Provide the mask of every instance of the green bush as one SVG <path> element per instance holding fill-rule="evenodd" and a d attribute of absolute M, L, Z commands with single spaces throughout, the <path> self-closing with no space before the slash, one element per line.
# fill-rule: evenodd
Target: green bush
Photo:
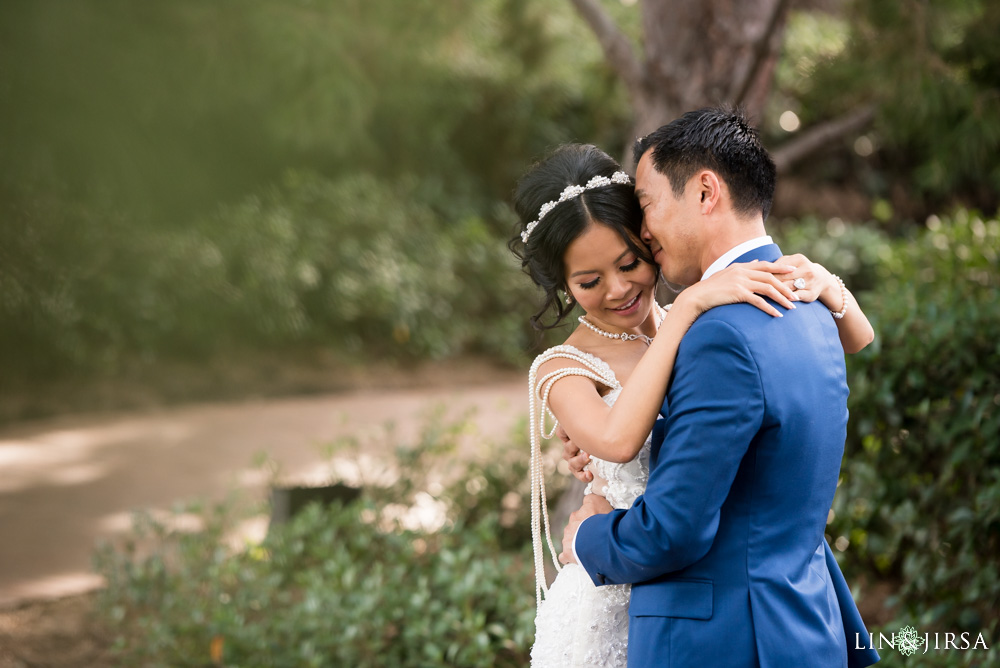
<path fill-rule="evenodd" d="M 123 665 L 208 665 L 213 641 L 222 645 L 223 665 L 284 666 L 448 666 L 524 665 L 531 640 L 534 605 L 530 590 L 531 575 L 530 556 L 500 551 L 495 536 L 495 517 L 470 526 L 429 535 L 410 531 L 381 531 L 364 517 L 375 508 L 368 503 L 344 507 L 311 505 L 286 525 L 272 532 L 262 544 L 230 555 L 223 546 L 223 530 L 231 527 L 227 515 L 209 513 L 209 530 L 196 534 L 173 533 L 154 523 L 149 528 L 161 546 L 153 555 L 140 559 L 133 552 L 105 553 L 99 563 L 110 584 L 101 594 L 100 608 L 116 637 L 114 652 Z"/>
<path fill-rule="evenodd" d="M 831 272 L 841 276 L 854 293 L 860 293 L 875 287 L 880 264 L 889 257 L 892 248 L 889 236 L 873 223 L 848 223 L 836 218 L 824 221 L 813 217 L 806 217 L 800 220 L 792 220 L 777 222 L 773 236 L 777 239 L 783 251 L 787 253 L 804 253 L 811 260 L 827 267 Z"/>
<path fill-rule="evenodd" d="M 311 174 L 290 174 L 281 184 L 181 230 L 136 229 L 137 224 L 123 217 L 109 217 L 97 223 L 86 209 L 68 211 L 48 205 L 42 198 L 23 197 L 25 231 L 0 235 L 6 254 L 18 258 L 0 273 L 0 317 L 13 324 L 0 334 L 5 368 L 28 375 L 114 371 L 133 360 L 197 359 L 236 349 L 288 349 L 298 345 L 322 346 L 346 357 L 440 358 L 477 351 L 508 360 L 520 360 L 531 336 L 526 323 L 534 293 L 502 242 L 484 220 L 458 209 L 441 213 L 430 206 L 416 179 L 380 180 L 364 174 L 331 181 Z M 66 256 L 39 280 L 36 267 Z"/>
<path fill-rule="evenodd" d="M 889 647 L 882 652 L 886 665 L 931 666 L 996 665 L 994 645 L 1000 637 L 996 612 L 1000 607 L 1000 582 L 995 559 L 1000 550 L 1000 338 L 1000 303 L 1000 223 L 963 210 L 947 218 L 930 217 L 925 228 L 894 239 L 872 226 L 809 219 L 784 225 L 777 234 L 785 250 L 802 252 L 842 276 L 856 293 L 876 332 L 875 342 L 859 354 L 847 357 L 850 419 L 841 483 L 827 537 L 846 549 L 836 550 L 850 582 L 887 584 L 893 593 L 886 602 L 894 619 L 869 629 L 888 636 L 908 624 L 922 633 L 982 633 L 992 652 L 940 650 L 905 658 Z"/>
<path fill-rule="evenodd" d="M 96 565 L 109 584 L 99 595 L 98 610 L 114 638 L 114 654 L 122 665 L 165 665 L 342 666 L 526 666 L 533 635 L 534 599 L 527 503 L 508 503 L 511 494 L 524 499 L 526 476 L 522 446 L 487 447 L 464 419 L 449 423 L 438 413 L 430 419 L 416 443 L 397 445 L 394 464 L 402 476 L 389 486 L 366 486 L 361 501 L 345 506 L 310 506 L 287 523 L 273 525 L 263 543 L 231 549 L 229 535 L 245 515 L 234 502 L 178 510 L 199 515 L 204 525 L 198 533 L 171 528 L 171 523 L 140 514 L 128 539 L 116 546 L 106 545 L 97 553 Z M 429 494 L 446 509 L 447 521 L 441 531 L 406 529 L 396 513 Z M 462 443 L 475 443 L 479 459 L 466 471 L 460 465 L 472 457 L 455 458 Z M 346 440 L 333 445 L 334 452 L 369 450 L 373 442 Z M 523 443 L 523 423 L 514 442 Z"/>
<path fill-rule="evenodd" d="M 225 210 L 204 226 L 204 240 L 217 246 L 225 268 L 227 292 L 218 297 L 233 310 L 233 318 L 250 326 L 258 335 L 278 342 L 297 339 L 322 340 L 350 354 L 359 353 L 443 357 L 470 350 L 482 350 L 512 359 L 522 347 L 527 333 L 514 305 L 527 293 L 527 283 L 518 275 L 516 265 L 484 221 L 453 210 L 449 219 L 429 206 L 420 195 L 421 184 L 410 178 L 388 183 L 363 174 L 332 181 L 309 175 L 291 174 L 281 187 Z M 227 330 L 246 335 L 233 326 Z"/>
<path fill-rule="evenodd" d="M 842 482 L 834 504 L 835 518 L 828 528 L 831 538 L 850 541 L 841 558 L 851 578 L 890 582 L 898 591 L 888 602 L 897 612 L 890 631 L 908 622 L 925 631 L 986 633 L 990 643 L 997 639 L 1000 582 L 995 559 L 1000 550 L 1000 306 L 997 302 L 1000 286 L 1000 223 L 962 210 L 950 218 L 929 218 L 926 229 L 881 245 L 871 289 L 858 296 L 875 329 L 875 342 L 860 354 L 848 357 L 850 419 Z M 826 266 L 837 272 L 836 259 L 845 256 L 834 252 Z M 979 661 L 974 652 L 961 661 Z"/>
<path fill-rule="evenodd" d="M 0 37 L 5 89 L 0 101 L 0 146 L 16 159 L 0 164 L 0 364 L 12 388 L 74 377 L 147 377 L 176 361 L 254 360 L 260 351 L 293 357 L 304 350 L 326 359 L 362 362 L 387 357 L 436 358 L 472 352 L 519 361 L 530 335 L 523 298 L 530 290 L 503 246 L 513 219 L 505 203 L 527 162 L 551 147 L 580 137 L 615 146 L 629 113 L 599 49 L 562 2 L 410 3 L 402 14 L 394 0 L 316 0 L 302 5 L 250 0 L 235 5 L 187 0 L 138 6 L 128 1 L 82 0 L 55 13 L 43 3 L 0 3 L 0 26 L 18 26 Z"/>

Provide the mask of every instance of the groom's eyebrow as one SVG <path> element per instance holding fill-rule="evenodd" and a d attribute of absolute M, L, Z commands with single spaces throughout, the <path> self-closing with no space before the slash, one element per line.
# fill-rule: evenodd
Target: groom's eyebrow
<path fill-rule="evenodd" d="M 645 191 L 641 189 L 638 189 L 633 192 L 638 200 L 647 195 L 646 194 Z"/>
<path fill-rule="evenodd" d="M 583 270 L 571 274 L 571 278 L 576 276 L 593 273 L 599 273 L 598 270 Z M 613 263 L 616 264 L 622 260 L 630 251 L 630 249 L 626 249 L 622 254 L 615 259 Z"/>

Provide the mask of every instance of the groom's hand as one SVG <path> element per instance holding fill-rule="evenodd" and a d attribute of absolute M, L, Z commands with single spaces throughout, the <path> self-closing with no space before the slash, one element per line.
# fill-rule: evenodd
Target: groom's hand
<path fill-rule="evenodd" d="M 588 483 L 593 480 L 593 474 L 589 471 L 585 469 L 590 462 L 590 455 L 580 450 L 572 441 L 561 425 L 556 430 L 556 436 L 563 441 L 564 447 L 563 458 L 567 463 L 572 474 L 579 480 L 583 482 Z"/>
<path fill-rule="evenodd" d="M 560 562 L 564 564 L 576 563 L 573 547 L 575 537 L 581 523 L 586 519 L 594 515 L 610 513 L 613 508 L 604 497 L 594 494 L 587 494 L 584 499 L 582 507 L 570 515 L 569 521 L 564 531 L 563 544 L 563 550 L 559 557 Z"/>

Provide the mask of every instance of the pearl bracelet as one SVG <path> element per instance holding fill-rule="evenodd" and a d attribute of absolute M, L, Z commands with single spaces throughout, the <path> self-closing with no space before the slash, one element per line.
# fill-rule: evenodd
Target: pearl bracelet
<path fill-rule="evenodd" d="M 843 303 L 842 309 L 839 312 L 831 310 L 833 317 L 837 319 L 842 319 L 846 313 L 848 306 L 848 292 L 843 280 L 837 275 L 831 275 L 840 285 Z"/>

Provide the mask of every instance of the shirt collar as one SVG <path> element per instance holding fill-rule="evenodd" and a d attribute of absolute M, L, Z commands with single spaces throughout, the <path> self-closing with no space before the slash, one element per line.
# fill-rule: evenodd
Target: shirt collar
<path fill-rule="evenodd" d="M 736 246 L 725 253 L 713 262 L 704 273 L 701 280 L 704 280 L 726 267 L 742 255 L 748 252 L 769 244 L 773 243 L 772 238 L 768 235 L 764 235 L 744 242 Z"/>

